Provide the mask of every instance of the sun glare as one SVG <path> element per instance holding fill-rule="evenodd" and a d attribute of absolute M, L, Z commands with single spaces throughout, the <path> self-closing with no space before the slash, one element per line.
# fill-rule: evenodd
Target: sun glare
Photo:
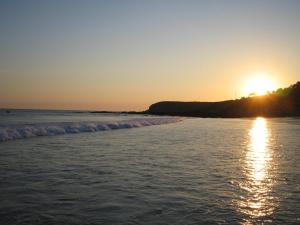
<path fill-rule="evenodd" d="M 261 96 L 266 94 L 276 89 L 276 86 L 274 82 L 270 79 L 265 76 L 258 75 L 247 81 L 245 89 L 245 93 L 248 95 L 252 95 Z"/>

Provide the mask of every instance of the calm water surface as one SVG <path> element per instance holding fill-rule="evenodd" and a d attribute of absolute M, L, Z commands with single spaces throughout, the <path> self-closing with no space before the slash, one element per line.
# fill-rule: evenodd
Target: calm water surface
<path fill-rule="evenodd" d="M 90 133 L 70 134 L 51 137 L 41 137 L 10 141 L 0 143 L 0 224 L 6 225 L 15 224 L 165 224 L 300 224 L 300 119 L 294 118 L 268 119 L 257 118 L 253 119 L 186 119 L 182 122 L 164 125 Z M 84 120 L 84 115 L 77 119 Z"/>

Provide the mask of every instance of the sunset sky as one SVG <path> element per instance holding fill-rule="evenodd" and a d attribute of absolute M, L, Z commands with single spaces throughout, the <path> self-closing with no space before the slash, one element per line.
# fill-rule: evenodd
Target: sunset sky
<path fill-rule="evenodd" d="M 284 87 L 294 83 L 300 79 L 300 1 L 251 1 L 210 1 L 169 1 L 165 0 L 133 1 L 118 1 L 68 0 L 30 1 L 1 0 L 0 8 L 0 108 L 37 108 L 115 110 L 144 110 L 152 103 L 164 100 L 197 101 L 215 101 L 231 99 L 249 94 L 246 87 L 249 79 L 262 74 L 279 87 Z"/>

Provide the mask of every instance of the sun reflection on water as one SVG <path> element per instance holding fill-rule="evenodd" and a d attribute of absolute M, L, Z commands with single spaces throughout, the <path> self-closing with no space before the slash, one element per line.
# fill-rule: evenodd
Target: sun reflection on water
<path fill-rule="evenodd" d="M 250 172 L 253 181 L 258 184 L 263 181 L 266 175 L 267 171 L 267 165 L 269 157 L 268 146 L 268 142 L 269 134 L 266 125 L 266 120 L 263 118 L 257 118 L 255 121 L 253 126 L 250 132 L 251 141 L 250 146 L 250 151 L 248 151 L 248 156 L 247 156 L 249 164 L 252 168 Z"/>
<path fill-rule="evenodd" d="M 274 183 L 272 177 L 273 175 L 271 170 L 272 164 L 272 152 L 270 149 L 270 132 L 268 128 L 266 119 L 262 118 L 257 118 L 253 123 L 251 130 L 249 132 L 249 142 L 243 163 L 242 165 L 244 174 L 246 179 L 240 183 L 240 186 L 243 191 L 237 205 L 239 211 L 243 213 L 246 217 L 244 224 L 251 224 L 259 219 L 263 220 L 272 214 L 275 208 L 275 201 L 272 195 L 273 187 Z"/>

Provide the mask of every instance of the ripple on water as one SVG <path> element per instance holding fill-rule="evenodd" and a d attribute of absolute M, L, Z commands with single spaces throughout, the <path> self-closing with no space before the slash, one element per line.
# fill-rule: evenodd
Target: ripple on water
<path fill-rule="evenodd" d="M 300 181 L 299 123 L 286 123 L 279 119 L 267 119 L 259 118 L 242 120 L 232 119 L 187 119 L 180 123 L 126 130 L 116 130 L 109 132 L 85 133 L 6 142 L 0 144 L 0 224 L 8 225 L 13 224 L 117 224 L 260 224 L 264 223 L 287 224 L 299 223 L 300 207 L 299 185 Z"/>

